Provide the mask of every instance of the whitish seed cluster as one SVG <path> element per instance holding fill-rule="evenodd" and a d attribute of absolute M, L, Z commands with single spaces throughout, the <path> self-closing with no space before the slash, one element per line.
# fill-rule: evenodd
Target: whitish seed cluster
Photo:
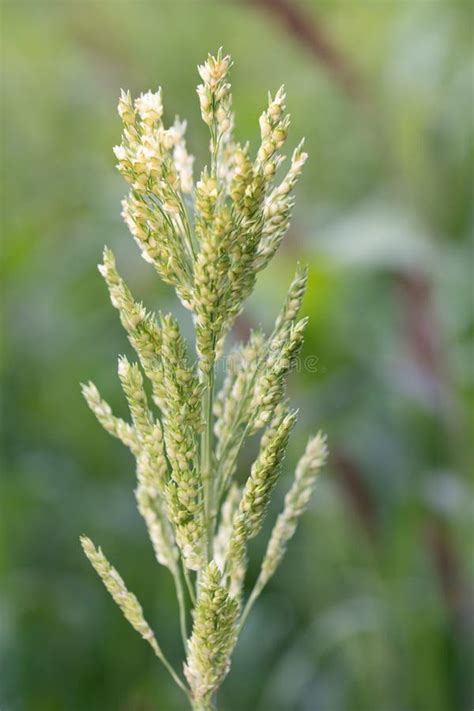
<path fill-rule="evenodd" d="M 178 118 L 166 125 L 161 88 L 140 95 L 135 101 L 128 92 L 121 92 L 118 109 L 123 126 L 122 142 L 114 148 L 118 169 L 130 187 L 122 206 L 123 217 L 142 254 L 166 283 L 172 285 L 183 305 L 192 313 L 196 348 L 191 352 L 174 315 L 150 313 L 133 295 L 118 271 L 113 253 L 106 247 L 99 268 L 138 362 L 121 355 L 117 373 L 129 408 L 130 422 L 116 417 L 93 383 L 82 386 L 85 399 L 102 426 L 130 449 L 136 460 L 137 479 L 135 497 L 158 562 L 170 570 L 176 587 L 180 629 L 186 654 L 183 678 L 174 670 L 160 648 L 135 596 L 127 590 L 121 577 L 86 536 L 81 539 L 84 551 L 128 621 L 147 640 L 196 711 L 214 710 L 215 695 L 230 668 L 230 659 L 239 631 L 254 602 L 278 566 L 302 512 L 306 508 L 319 471 L 327 457 L 326 442 L 321 434 L 311 440 L 297 467 L 294 481 L 274 528 L 256 583 L 246 599 L 245 590 L 249 541 L 260 533 L 271 497 L 280 474 L 291 429 L 296 419 L 287 402 L 286 380 L 302 347 L 306 319 L 299 316 L 307 280 L 307 270 L 298 267 L 270 336 L 256 330 L 226 357 L 226 372 L 220 384 L 219 360 L 225 352 L 225 338 L 254 286 L 258 272 L 267 266 L 287 232 L 294 201 L 293 192 L 307 157 L 302 142 L 294 149 L 287 172 L 277 180 L 290 125 L 283 86 L 272 96 L 259 119 L 260 141 L 254 156 L 248 144 L 235 141 L 229 73 L 232 59 L 221 50 L 198 67 L 201 82 L 197 89 L 202 118 L 209 129 L 209 162 L 193 177 L 194 157 L 188 153 L 185 136 L 186 123 Z M 247 476 L 239 477 L 239 455 L 249 435 L 260 433 L 259 453 Z"/>

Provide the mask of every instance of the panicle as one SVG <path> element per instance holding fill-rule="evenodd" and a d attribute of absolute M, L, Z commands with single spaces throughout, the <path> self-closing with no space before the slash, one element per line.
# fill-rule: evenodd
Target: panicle
<path fill-rule="evenodd" d="M 167 479 L 167 461 L 164 448 L 162 429 L 160 422 L 155 420 L 148 406 L 142 374 L 137 364 L 130 364 L 126 357 L 122 355 L 119 359 L 118 369 L 119 377 L 127 400 L 137 436 L 141 445 L 138 470 L 139 478 L 148 488 L 150 493 L 155 496 L 162 493 Z"/>
<path fill-rule="evenodd" d="M 247 480 L 239 507 L 239 512 L 246 518 L 245 524 L 248 538 L 252 538 L 257 535 L 261 527 L 271 492 L 277 480 L 284 455 L 290 432 L 296 420 L 296 413 L 286 413 L 283 409 L 283 413 L 278 413 L 270 425 L 269 430 L 263 440 L 259 455 L 251 470 L 250 476 Z"/>
<path fill-rule="evenodd" d="M 272 180 L 281 161 L 281 159 L 276 152 L 284 145 L 288 134 L 290 119 L 289 115 L 284 113 L 286 108 L 285 103 L 286 96 L 283 85 L 277 92 L 273 99 L 269 93 L 268 100 L 268 108 L 259 118 L 261 138 L 261 144 L 257 156 L 257 163 L 263 171 L 265 176 L 268 181 Z"/>
<path fill-rule="evenodd" d="M 221 581 L 221 573 L 215 562 L 211 561 L 203 573 L 195 612 L 193 629 L 188 644 L 188 654 L 185 666 L 185 675 L 191 689 L 193 699 L 197 702 L 210 700 L 214 692 L 220 685 L 230 669 L 230 656 L 237 640 L 237 631 L 238 603 L 230 597 L 228 591 Z"/>
<path fill-rule="evenodd" d="M 229 266 L 229 245 L 232 234 L 232 225 L 229 210 L 223 208 L 212 221 L 207 222 L 201 212 L 199 231 L 201 235 L 201 249 L 194 266 L 193 310 L 195 315 L 196 347 L 199 357 L 199 363 L 201 371 L 206 374 L 212 369 L 216 358 L 217 345 L 225 327 L 225 306 L 227 277 Z"/>
<path fill-rule="evenodd" d="M 169 515 L 174 525 L 176 540 L 181 550 L 185 565 L 192 570 L 197 570 L 204 564 L 204 531 L 203 508 L 201 493 L 201 477 L 198 465 L 198 435 L 201 429 L 200 395 L 202 388 L 196 376 L 188 364 L 185 344 L 180 334 L 177 322 L 171 315 L 162 316 L 162 353 L 164 384 L 168 400 L 167 414 L 163 421 L 165 443 L 167 456 L 171 469 L 171 480 L 166 487 L 166 495 Z"/>
<path fill-rule="evenodd" d="M 131 625 L 150 645 L 158 656 L 162 654 L 157 642 L 154 634 L 144 617 L 142 608 L 134 594 L 128 591 L 123 580 L 115 568 L 111 565 L 103 554 L 100 548 L 96 549 L 91 540 L 87 536 L 82 536 L 80 540 L 85 554 L 94 568 L 117 605 L 119 606 L 127 620 Z"/>
<path fill-rule="evenodd" d="M 308 271 L 307 267 L 302 267 L 298 266 L 294 277 L 289 287 L 286 299 L 284 305 L 275 322 L 275 336 L 273 340 L 273 346 L 279 341 L 283 340 L 287 335 L 289 330 L 297 317 L 299 313 L 304 295 L 306 290 L 308 275 Z"/>
<path fill-rule="evenodd" d="M 140 95 L 135 102 L 135 108 L 143 122 L 147 125 L 152 126 L 160 122 L 163 114 L 162 92 L 161 87 L 154 93 L 149 91 Z"/>
<path fill-rule="evenodd" d="M 242 145 L 232 142 L 231 133 L 234 121 L 231 109 L 231 96 L 228 75 L 232 61 L 220 48 L 216 56 L 210 55 L 199 68 L 202 83 L 198 88 L 203 118 L 211 130 L 211 168 L 204 170 L 195 189 L 192 174 L 193 158 L 187 151 L 184 137 L 186 124 L 178 119 L 167 129 L 163 123 L 162 91 L 143 93 L 133 104 L 129 93 L 122 92 L 119 101 L 119 112 L 124 124 L 122 143 L 115 150 L 119 169 L 131 186 L 130 194 L 123 202 L 122 215 L 141 251 L 143 258 L 152 264 L 165 282 L 174 286 L 184 306 L 194 311 L 199 327 L 201 342 L 209 330 L 215 331 L 206 341 L 198 344 L 203 372 L 209 372 L 213 361 L 208 351 L 222 352 L 222 340 L 254 286 L 257 272 L 266 266 L 278 247 L 288 227 L 293 202 L 292 193 L 306 157 L 301 145 L 294 151 L 289 171 L 281 183 L 272 189 L 272 182 L 282 158 L 279 152 L 288 135 L 289 121 L 285 105 L 286 96 L 282 86 L 273 97 L 269 94 L 268 107 L 260 117 L 261 144 L 255 162 L 251 159 L 248 144 Z M 210 275 L 213 283 L 206 289 L 202 287 Z"/>
<path fill-rule="evenodd" d="M 197 216 L 197 223 L 196 227 L 203 233 L 206 229 L 206 225 L 212 222 L 215 216 L 218 197 L 218 186 L 216 178 L 209 175 L 207 167 L 205 167 L 196 186 L 195 197 L 195 205 Z"/>
<path fill-rule="evenodd" d="M 130 364 L 128 360 L 124 355 L 118 358 L 118 374 L 127 400 L 134 425 L 137 432 L 141 440 L 143 440 L 152 423 L 151 413 L 149 412 L 146 400 L 146 396 L 143 385 L 143 378 L 137 364 Z"/>
<path fill-rule="evenodd" d="M 290 431 L 296 421 L 296 413 L 287 414 L 283 411 L 270 425 L 270 431 L 264 441 L 257 459 L 252 467 L 250 475 L 245 484 L 237 512 L 234 516 L 226 564 L 226 572 L 228 576 L 230 593 L 235 599 L 240 599 L 246 568 L 246 550 L 248 540 L 256 536 L 260 531 L 272 491 L 277 481 L 289 436 Z"/>
<path fill-rule="evenodd" d="M 105 247 L 103 255 L 103 263 L 98 266 L 99 271 L 105 280 L 108 287 L 112 305 L 119 310 L 120 318 L 123 326 L 128 333 L 133 332 L 146 319 L 147 314 L 143 304 L 135 302 L 128 288 L 118 274 L 116 267 L 115 258 L 112 251 Z"/>
<path fill-rule="evenodd" d="M 121 419 L 113 415 L 110 405 L 102 398 L 96 386 L 93 382 L 89 381 L 89 383 L 81 385 L 82 393 L 89 407 L 96 417 L 99 422 L 108 433 L 119 439 L 134 452 L 138 452 L 138 443 L 136 435 L 132 426 Z"/>
<path fill-rule="evenodd" d="M 285 384 L 302 346 L 306 319 L 298 319 L 307 280 L 307 270 L 298 267 L 270 337 L 252 331 L 248 342 L 232 350 L 220 392 L 214 393 L 218 359 L 223 355 L 225 338 L 254 287 L 258 272 L 268 265 L 288 229 L 294 201 L 293 193 L 307 157 L 301 142 L 293 152 L 287 173 L 278 183 L 275 176 L 284 158 L 280 152 L 287 138 L 290 123 L 283 86 L 269 100 L 259 120 L 261 143 L 253 156 L 248 143 L 235 142 L 229 72 L 233 62 L 221 49 L 198 67 L 201 81 L 197 89 L 202 117 L 210 132 L 210 159 L 194 183 L 193 158 L 186 147 L 186 122 L 176 117 L 172 125 L 165 125 L 162 91 L 147 91 L 133 101 L 129 92 L 120 91 L 118 110 L 123 126 L 121 143 L 114 148 L 118 169 L 130 188 L 122 203 L 122 216 L 145 261 L 175 290 L 184 307 L 192 312 L 196 354 L 191 358 L 175 317 L 168 314 L 157 317 L 136 300 L 117 270 L 114 254 L 106 248 L 99 268 L 138 362 L 119 357 L 118 374 L 130 412 L 131 424 L 115 416 L 92 382 L 82 386 L 86 402 L 104 428 L 130 448 L 136 460 L 136 503 L 146 525 L 157 561 L 172 571 L 180 610 L 180 629 L 187 655 L 184 671 L 188 687 L 166 660 L 135 596 L 127 590 L 121 577 L 86 536 L 81 539 L 84 551 L 128 621 L 147 640 L 197 711 L 212 709 L 214 695 L 227 674 L 237 634 L 254 601 L 276 569 L 308 501 L 327 454 L 325 438 L 320 434 L 309 442 L 272 533 L 256 584 L 244 608 L 242 604 L 249 541 L 261 531 L 269 501 L 278 479 L 296 413 L 289 410 Z M 243 485 L 235 482 L 239 454 L 246 439 L 263 427 L 258 454 Z M 193 604 L 191 636 L 187 633 L 188 603 Z M 150 383 L 152 397 L 148 398 L 145 376 Z"/>
<path fill-rule="evenodd" d="M 197 87 L 203 121 L 211 128 L 211 153 L 217 149 L 220 141 L 232 128 L 231 100 L 230 85 L 227 80 L 228 73 L 232 64 L 229 54 L 224 56 L 220 47 L 216 57 L 209 54 L 205 63 L 197 67 L 203 82 Z"/>
<path fill-rule="evenodd" d="M 293 153 L 290 169 L 280 185 L 274 188 L 265 201 L 264 212 L 264 226 L 255 265 L 256 270 L 259 271 L 265 268 L 277 250 L 288 229 L 294 202 L 292 194 L 300 174 L 308 156 L 302 149 L 303 140 Z"/>
<path fill-rule="evenodd" d="M 161 357 L 161 333 L 154 316 L 147 313 L 142 304 L 135 301 L 124 281 L 117 272 L 114 255 L 111 250 L 104 248 L 103 263 L 99 266 L 99 270 L 107 284 L 112 304 L 119 312 L 121 322 L 127 332 L 129 340 L 137 354 L 144 372 L 152 383 L 154 400 L 163 412 L 166 412 L 166 394 L 164 390 Z"/>
<path fill-rule="evenodd" d="M 304 318 L 298 322 L 290 325 L 287 340 L 276 341 L 276 339 L 270 343 L 269 356 L 262 373 L 257 377 L 253 397 L 251 409 L 254 413 L 252 432 L 256 431 L 268 422 L 277 404 L 283 400 L 285 391 L 286 377 L 294 366 L 303 343 L 303 333 L 308 319 Z"/>
<path fill-rule="evenodd" d="M 249 155 L 249 143 L 244 146 L 236 144 L 233 155 L 232 176 L 229 192 L 231 199 L 235 203 L 236 209 L 245 214 L 251 212 L 251 208 L 244 199 L 249 188 L 254 178 L 254 174 L 253 165 Z"/>
<path fill-rule="evenodd" d="M 276 570 L 284 555 L 289 541 L 294 535 L 299 518 L 303 514 L 307 507 L 314 489 L 319 473 L 327 458 L 328 454 L 327 444 L 325 435 L 320 432 L 309 441 L 305 452 L 299 461 L 296 470 L 293 484 L 286 496 L 283 511 L 279 516 L 273 529 L 261 567 L 261 571 L 257 580 L 254 591 L 254 596 L 258 595 Z"/>
<path fill-rule="evenodd" d="M 122 93 L 119 104 L 119 112 L 124 122 L 124 129 L 121 145 L 113 148 L 118 161 L 117 167 L 132 188 L 122 205 L 122 215 L 138 245 L 145 260 L 152 263 L 162 278 L 174 286 L 184 304 L 188 305 L 193 247 L 184 195 L 192 192 L 193 185 L 192 176 L 193 157 L 188 154 L 184 137 L 186 124 L 178 119 L 169 129 L 165 128 L 162 121 L 163 108 L 161 90 L 156 93 L 150 92 L 140 95 L 132 108 L 130 96 Z"/>
<path fill-rule="evenodd" d="M 178 551 L 175 544 L 172 530 L 168 520 L 164 513 L 164 507 L 159 496 L 151 494 L 147 486 L 139 484 L 135 492 L 138 509 L 146 524 L 149 536 L 157 561 L 162 565 L 170 569 L 175 576 L 179 573 L 178 562 Z M 139 481 L 142 477 L 138 474 Z"/>
<path fill-rule="evenodd" d="M 193 473 L 186 471 L 173 476 L 172 480 L 167 484 L 166 499 L 168 515 L 174 526 L 176 541 L 180 549 L 184 565 L 190 570 L 200 571 L 205 563 L 204 525 L 202 504 L 199 500 L 199 488 Z"/>
<path fill-rule="evenodd" d="M 138 486 L 135 493 L 139 510 L 145 521 L 152 544 L 158 561 L 176 573 L 177 569 L 177 552 L 172 531 L 168 521 L 164 502 L 168 478 L 168 468 L 161 423 L 154 419 L 148 407 L 142 375 L 137 364 L 130 364 L 125 357 L 120 357 L 118 370 L 119 376 L 130 410 L 140 446 L 137 455 L 137 472 Z"/>
<path fill-rule="evenodd" d="M 118 111 L 119 115 L 126 127 L 134 125 L 136 118 L 136 112 L 133 105 L 130 92 L 128 91 L 121 90 L 120 95 L 118 107 Z"/>

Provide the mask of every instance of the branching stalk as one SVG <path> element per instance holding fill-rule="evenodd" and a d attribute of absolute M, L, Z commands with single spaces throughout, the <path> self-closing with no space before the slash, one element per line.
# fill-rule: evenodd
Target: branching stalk
<path fill-rule="evenodd" d="M 270 262 L 288 228 L 296 183 L 307 157 L 300 144 L 293 153 L 287 175 L 277 184 L 275 177 L 283 158 L 280 151 L 287 138 L 289 123 L 283 87 L 272 97 L 259 119 L 261 143 L 253 160 L 248 146 L 234 140 L 232 102 L 228 76 L 232 60 L 220 50 L 198 67 L 202 82 L 197 88 L 202 118 L 211 131 L 209 164 L 194 182 L 192 156 L 186 151 L 185 121 L 164 127 L 161 90 L 140 95 L 134 102 L 129 93 L 122 92 L 118 106 L 123 125 L 122 144 L 114 148 L 119 170 L 131 188 L 123 203 L 123 216 L 144 258 L 167 284 L 172 285 L 185 308 L 192 312 L 197 359 L 190 355 L 176 319 L 169 313 L 156 318 L 134 297 L 117 271 L 113 253 L 106 249 L 100 270 L 129 339 L 138 357 L 138 364 L 119 359 L 119 377 L 130 411 L 130 423 L 115 416 L 92 382 L 82 387 L 86 401 L 102 426 L 129 448 L 137 461 L 137 501 L 158 562 L 173 575 L 179 612 L 179 626 L 185 652 L 183 681 L 167 659 L 136 598 L 102 553 L 85 536 L 81 539 L 84 551 L 129 623 L 151 647 L 195 711 L 217 711 L 216 695 L 229 670 L 238 635 L 260 593 L 276 570 L 311 495 L 317 475 L 327 455 L 323 436 L 312 437 L 296 468 L 294 480 L 272 532 L 257 580 L 246 602 L 244 593 L 249 541 L 260 533 L 268 505 L 280 473 L 288 438 L 297 414 L 288 410 L 284 382 L 301 343 L 305 321 L 296 321 L 306 282 L 305 272 L 296 273 L 270 339 L 252 339 L 236 353 L 246 352 L 239 377 L 227 376 L 220 392 L 216 392 L 216 365 L 224 339 L 254 286 L 257 274 Z M 233 482 L 237 458 L 246 438 L 262 429 L 258 456 L 244 482 Z M 144 375 L 151 381 L 155 409 L 148 404 Z"/>
<path fill-rule="evenodd" d="M 204 427 L 202 439 L 202 470 L 204 494 L 204 507 L 206 527 L 206 543 L 207 559 L 209 563 L 212 559 L 214 527 L 213 498 L 213 474 L 212 451 L 213 425 L 213 403 L 214 381 L 214 367 L 213 365 L 209 373 L 203 397 L 203 405 Z"/>
<path fill-rule="evenodd" d="M 182 583 L 180 574 L 179 570 L 173 575 L 174 579 L 179 609 L 179 617 L 181 637 L 185 651 L 187 650 L 187 641 L 188 637 L 186 619 L 186 605 Z"/>

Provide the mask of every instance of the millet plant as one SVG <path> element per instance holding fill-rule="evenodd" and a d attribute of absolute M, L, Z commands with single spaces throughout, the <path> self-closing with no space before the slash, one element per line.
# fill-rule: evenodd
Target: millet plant
<path fill-rule="evenodd" d="M 224 340 L 255 284 L 257 274 L 269 264 L 287 230 L 294 200 L 292 194 L 307 156 L 300 144 L 293 152 L 289 169 L 279 183 L 274 178 L 284 158 L 279 152 L 287 137 L 289 124 L 283 88 L 268 99 L 268 107 L 259 118 L 261 139 L 256 158 L 251 158 L 249 146 L 234 142 L 229 75 L 231 60 L 220 51 L 198 68 L 203 82 L 197 87 L 202 117 L 210 131 L 210 161 L 193 183 L 193 157 L 186 151 L 185 124 L 178 119 L 169 128 L 164 127 L 161 90 L 145 93 L 133 102 L 129 93 L 122 92 L 118 108 L 123 124 L 122 144 L 114 148 L 119 170 L 130 186 L 122 214 L 145 260 L 153 266 L 165 283 L 173 286 L 182 304 L 192 313 L 197 357 L 190 356 L 176 320 L 171 314 L 154 315 L 135 299 L 117 271 L 113 253 L 106 248 L 99 268 L 139 362 L 131 363 L 125 356 L 119 357 L 118 374 L 130 411 L 131 423 L 115 416 L 92 382 L 82 387 L 85 399 L 102 426 L 126 445 L 137 459 L 136 501 L 147 528 L 158 563 L 168 568 L 175 582 L 184 655 L 183 677 L 168 661 L 142 611 L 140 603 L 102 553 L 86 536 L 81 539 L 83 550 L 127 620 L 149 644 L 196 711 L 216 709 L 216 693 L 227 674 L 239 632 L 259 594 L 274 573 L 306 507 L 327 453 L 324 435 L 319 433 L 309 441 L 270 537 L 259 574 L 249 595 L 244 594 L 248 542 L 259 534 L 279 474 L 296 413 L 289 408 L 284 383 L 301 349 L 306 319 L 297 319 L 307 280 L 306 270 L 298 267 L 270 336 L 256 331 L 226 358 L 225 378 L 216 393 L 216 366 L 224 351 Z M 243 483 L 236 477 L 239 452 L 247 438 L 261 432 L 258 455 Z M 153 403 L 149 402 L 144 385 L 144 376 L 150 381 Z"/>

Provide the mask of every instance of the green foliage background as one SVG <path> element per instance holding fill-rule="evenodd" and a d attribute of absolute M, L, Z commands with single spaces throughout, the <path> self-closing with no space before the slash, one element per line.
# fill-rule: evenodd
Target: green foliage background
<path fill-rule="evenodd" d="M 80 397 L 79 383 L 92 377 L 118 412 L 125 413 L 115 373 L 116 356 L 129 348 L 96 269 L 104 242 L 111 246 L 132 289 L 150 307 L 178 310 L 172 295 L 141 260 L 120 219 L 119 201 L 127 188 L 115 170 L 111 146 L 119 141 L 120 125 L 115 109 L 120 86 L 137 93 L 162 84 L 168 119 L 176 113 L 189 119 L 190 145 L 201 167 L 208 135 L 198 113 L 196 64 L 221 45 L 234 56 L 233 82 L 238 136 L 257 142 L 258 122 L 268 89 L 287 86 L 294 144 L 304 133 L 311 158 L 300 187 L 293 226 L 282 251 L 260 283 L 238 328 L 243 335 L 252 324 L 271 324 L 298 259 L 311 264 L 310 285 L 304 308 L 310 320 L 301 371 L 291 377 L 291 401 L 300 407 L 300 422 L 288 454 L 275 515 L 295 461 L 310 431 L 322 427 L 328 432 L 332 459 L 283 566 L 251 616 L 220 699 L 224 711 L 464 711 L 473 708 L 472 669 L 473 505 L 471 436 L 473 423 L 472 338 L 472 160 L 473 156 L 472 7 L 469 3 L 429 0 L 414 2 L 298 2 L 166 1 L 3 1 L 3 167 L 4 199 L 2 392 L 4 433 L 2 478 L 0 709 L 8 711 L 175 711 L 183 704 L 147 647 L 124 621 L 83 557 L 77 538 L 85 531 L 103 548 L 141 600 L 161 642 L 175 661 L 179 656 L 174 595 L 168 573 L 156 565 L 132 496 L 134 474 L 130 455 L 100 429 Z M 263 546 L 257 542 L 253 551 L 255 562 Z"/>

